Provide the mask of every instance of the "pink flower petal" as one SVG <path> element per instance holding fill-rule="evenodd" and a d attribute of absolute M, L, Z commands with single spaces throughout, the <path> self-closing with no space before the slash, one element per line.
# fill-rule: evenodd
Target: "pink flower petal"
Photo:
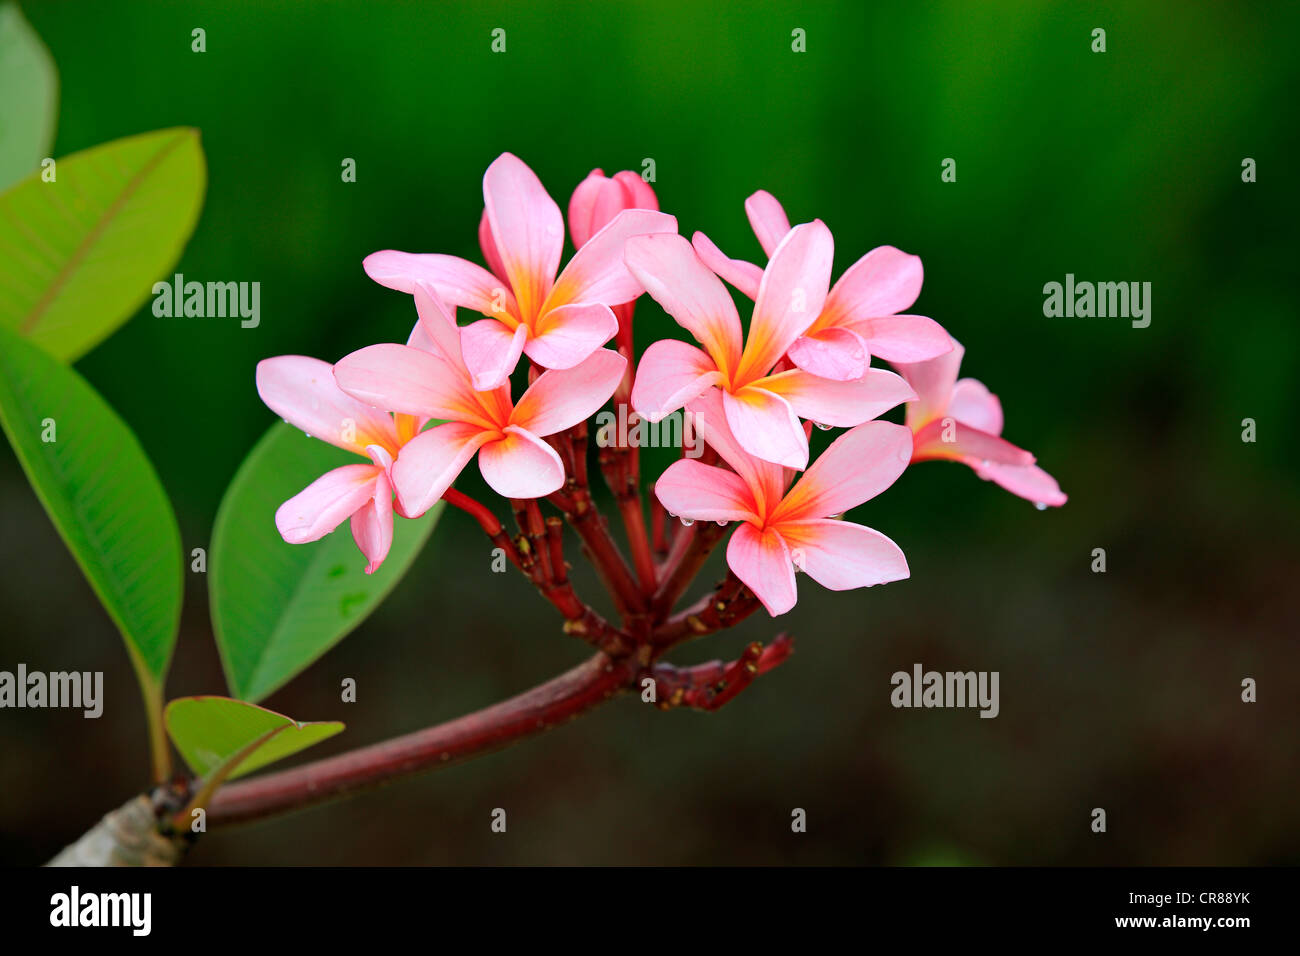
<path fill-rule="evenodd" d="M 528 334 L 528 328 L 522 324 L 515 326 L 513 334 L 505 324 L 494 319 L 485 318 L 469 324 L 460 330 L 460 339 L 466 367 L 471 379 L 472 387 L 478 391 L 489 391 L 505 383 L 515 368 L 524 349 Z"/>
<path fill-rule="evenodd" d="M 746 584 L 773 617 L 786 613 L 793 608 L 797 600 L 795 577 L 788 547 L 779 533 L 771 529 L 760 531 L 751 524 L 742 522 L 731 536 L 726 553 L 728 565 L 740 580 Z"/>
<path fill-rule="evenodd" d="M 1058 507 L 1066 503 L 1067 497 L 1060 489 L 1056 480 L 1042 469 L 1034 465 L 1020 467 L 996 463 L 983 464 L 971 458 L 968 462 L 980 477 L 994 482 L 1011 493 L 1035 503 Z"/>
<path fill-rule="evenodd" d="M 915 434 L 914 461 L 942 459 L 957 460 L 968 458 L 1022 467 L 1032 465 L 1035 459 L 1033 455 L 998 436 L 973 427 L 957 420 L 950 414 L 932 421 Z"/>
<path fill-rule="evenodd" d="M 367 445 L 378 444 L 395 451 L 398 447 L 396 428 L 390 414 L 343 392 L 336 383 L 333 367 L 319 359 L 290 355 L 266 359 L 258 363 L 255 376 L 258 393 L 266 405 L 282 418 L 314 437 L 363 456 Z"/>
<path fill-rule="evenodd" d="M 540 319 L 534 335 L 530 336 L 524 344 L 524 351 L 536 364 L 549 369 L 567 369 L 578 365 L 612 338 L 618 332 L 618 322 L 611 309 L 603 304 L 589 303 L 561 306 L 548 312 Z"/>
<path fill-rule="evenodd" d="M 919 295 L 923 280 L 923 271 L 920 257 L 902 252 L 893 246 L 881 246 L 868 252 L 844 273 L 831 291 L 825 309 L 830 315 L 848 320 L 856 320 L 893 315 L 911 307 Z M 837 320 L 834 324 L 848 324 Z"/>
<path fill-rule="evenodd" d="M 743 384 L 766 375 L 785 354 L 794 341 L 805 333 L 821 313 L 827 295 L 832 265 L 834 244 L 830 232 L 819 219 L 792 229 L 776 249 L 764 272 L 756 300 L 743 356 L 732 383 Z"/>
<path fill-rule="evenodd" d="M 494 439 L 498 432 L 459 422 L 448 422 L 433 427 L 417 435 L 403 447 L 392 469 L 392 479 L 403 514 L 413 518 L 421 515 L 440 499 L 482 445 Z"/>
<path fill-rule="evenodd" d="M 768 192 L 759 190 L 745 200 L 745 210 L 750 223 L 766 255 L 770 258 L 791 229 L 789 221 L 780 203 Z"/>
<path fill-rule="evenodd" d="M 723 405 L 727 424 L 742 449 L 752 455 L 769 462 L 800 470 L 807 467 L 809 452 L 807 437 L 790 404 L 782 397 L 765 389 L 749 386 L 735 393 L 723 392 Z"/>
<path fill-rule="evenodd" d="M 518 315 L 518 307 L 514 297 L 506 283 L 478 265 L 457 257 L 438 254 L 418 254 L 387 250 L 371 254 L 363 260 L 363 268 L 373 280 L 389 288 L 412 294 L 417 283 L 424 283 L 434 288 L 439 296 L 450 305 L 469 308 L 491 317 L 503 314 Z"/>
<path fill-rule="evenodd" d="M 755 264 L 727 257 L 705 234 L 697 231 L 693 236 L 692 245 L 699 259 L 712 271 L 752 300 L 756 298 L 762 278 L 763 270 Z"/>
<path fill-rule="evenodd" d="M 956 382 L 946 412 L 958 421 L 992 435 L 1001 435 L 1004 423 L 1002 407 L 998 398 L 990 392 L 984 384 L 972 378 L 965 378 Z"/>
<path fill-rule="evenodd" d="M 614 350 L 599 348 L 580 364 L 570 369 L 546 371 L 529 386 L 515 406 L 509 422 L 539 437 L 544 437 L 571 427 L 589 418 L 609 400 L 623 376 L 628 362 Z"/>
<path fill-rule="evenodd" d="M 438 355 L 397 344 L 380 344 L 363 348 L 343 358 L 334 368 L 334 376 L 340 388 L 361 401 L 397 412 L 434 418 L 471 422 L 482 428 L 495 427 L 494 419 L 470 385 L 467 374 Z"/>
<path fill-rule="evenodd" d="M 742 344 L 741 324 L 733 301 L 723 284 L 701 261 L 685 238 L 670 233 L 632 237 L 625 246 L 625 258 L 628 268 L 650 295 L 685 329 L 692 334 L 708 353 L 717 368 L 726 376 L 734 372 L 740 360 Z"/>
<path fill-rule="evenodd" d="M 624 259 L 626 241 L 635 235 L 676 234 L 677 224 L 674 217 L 650 210 L 628 209 L 618 214 L 584 244 L 566 266 L 548 297 L 545 308 L 550 309 L 573 303 L 600 303 L 611 306 L 631 301 L 643 292 L 642 286 L 628 269 Z"/>
<path fill-rule="evenodd" d="M 540 438 L 525 429 L 512 425 L 505 429 L 505 437 L 485 444 L 479 452 L 479 467 L 484 479 L 493 490 L 504 497 L 516 499 L 527 499 L 543 497 L 561 488 L 565 479 L 563 464 L 554 449 Z"/>
<path fill-rule="evenodd" d="M 722 374 L 704 351 L 679 340 L 665 339 L 653 343 L 645 350 L 638 365 L 630 401 L 638 415 L 650 422 L 657 422 L 722 381 Z"/>
<path fill-rule="evenodd" d="M 871 355 L 879 357 L 894 364 L 923 362 L 952 351 L 953 341 L 944 329 L 932 319 L 916 315 L 897 315 L 866 319 L 849 326 L 863 338 Z"/>
<path fill-rule="evenodd" d="M 618 204 L 625 194 L 621 187 L 597 168 L 593 170 L 574 190 L 568 206 L 567 217 L 570 233 L 575 249 L 580 249 L 600 227 L 596 222 L 605 223 L 624 207 Z M 605 217 L 597 220 L 598 215 Z"/>
<path fill-rule="evenodd" d="M 852 381 L 860 378 L 867 372 L 871 354 L 862 338 L 856 332 L 843 328 L 826 328 L 803 335 L 790 346 L 787 356 L 798 368 L 821 378 L 836 381 Z"/>
<path fill-rule="evenodd" d="M 282 504 L 275 514 L 277 528 L 286 542 L 300 544 L 317 540 L 330 532 L 359 509 L 368 505 L 375 493 L 376 479 L 384 474 L 382 469 L 370 464 L 352 464 L 333 469 L 313 482 L 301 492 Z"/>
<path fill-rule="evenodd" d="M 896 543 L 876 530 L 849 522 L 825 519 L 815 519 L 795 522 L 782 522 L 777 529 L 791 551 L 793 564 L 827 589 L 838 591 L 871 586 L 906 579 L 910 573 L 905 556 Z"/>
<path fill-rule="evenodd" d="M 720 389 L 711 389 L 687 404 L 687 413 L 691 426 L 718 455 L 740 476 L 750 491 L 759 513 L 764 515 L 779 503 L 785 491 L 786 481 L 784 469 L 779 465 L 757 458 L 743 449 L 728 425 L 723 394 Z"/>
<path fill-rule="evenodd" d="M 371 501 L 353 513 L 351 520 L 351 529 L 355 543 L 369 561 L 364 571 L 370 575 L 379 568 L 389 552 L 393 537 L 393 514 L 392 487 L 387 476 L 380 474 L 375 480 L 375 490 Z"/>
<path fill-rule="evenodd" d="M 915 430 L 936 417 L 945 414 L 964 354 L 964 348 L 954 340 L 952 350 L 937 357 L 920 363 L 894 363 L 898 373 L 907 380 L 919 397 L 907 406 L 906 423 Z"/>
<path fill-rule="evenodd" d="M 500 261 L 518 303 L 521 317 L 526 321 L 536 316 L 550 289 L 558 268 L 564 240 L 564 225 L 561 211 L 532 170 L 513 154 L 504 153 L 489 166 L 484 176 L 483 189 L 490 231 L 495 241 Z"/>
<path fill-rule="evenodd" d="M 819 456 L 791 489 L 771 516 L 771 522 L 798 521 L 823 518 L 843 513 L 874 497 L 893 484 L 906 468 L 911 458 L 912 435 L 906 427 L 887 422 L 873 421 L 858 426 L 840 436 Z"/>
<path fill-rule="evenodd" d="M 407 344 L 441 356 L 454 366 L 464 368 L 464 362 L 460 332 L 453 309 L 448 308 L 433 288 L 423 283 L 417 283 L 413 291 L 418 316 L 419 344 L 408 340 Z M 414 330 L 411 338 L 417 338 Z"/>
<path fill-rule="evenodd" d="M 481 215 L 478 233 L 481 251 L 490 271 L 503 283 L 509 283 L 491 228 L 486 208 Z"/>
<path fill-rule="evenodd" d="M 831 381 L 801 370 L 778 373 L 755 384 L 785 398 L 798 416 L 818 424 L 843 427 L 856 426 L 916 397 L 906 381 L 892 372 L 869 368 L 856 381 Z"/>
<path fill-rule="evenodd" d="M 733 472 L 690 459 L 679 459 L 671 464 L 656 481 L 654 487 L 656 496 L 670 514 L 687 519 L 706 521 L 760 521 L 751 492 L 740 476 Z"/>

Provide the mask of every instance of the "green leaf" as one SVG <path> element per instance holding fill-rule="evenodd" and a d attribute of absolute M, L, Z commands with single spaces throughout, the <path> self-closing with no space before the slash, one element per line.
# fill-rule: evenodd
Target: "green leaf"
<path fill-rule="evenodd" d="M 43 506 L 95 592 L 123 636 L 145 697 L 154 736 L 155 769 L 159 766 L 160 725 L 161 687 L 176 639 L 182 599 L 183 558 L 177 521 L 158 477 L 136 437 L 118 415 L 78 373 L 7 330 L 0 328 L 0 423 Z"/>
<path fill-rule="evenodd" d="M 0 2 L 0 192 L 36 170 L 42 160 L 50 156 L 57 116 L 58 78 L 54 62 L 47 48 L 22 14 L 16 3 Z"/>
<path fill-rule="evenodd" d="M 186 762 L 197 775 L 216 782 L 237 778 L 309 747 L 342 731 L 345 725 L 340 722 L 298 722 L 286 716 L 255 705 L 220 696 L 201 696 L 175 699 L 166 706 L 165 719 L 168 733 Z"/>
<path fill-rule="evenodd" d="M 262 699 L 311 664 L 366 619 L 402 577 L 424 545 L 444 505 L 440 502 L 419 520 L 396 519 L 392 549 L 381 567 L 371 576 L 364 573 L 365 560 L 354 543 L 347 522 L 318 542 L 295 546 L 282 541 L 273 518 L 280 505 L 330 469 L 358 461 L 357 457 L 278 422 L 251 451 L 228 488 L 217 515 L 210 559 L 209 589 L 214 630 L 231 693 L 249 701 Z"/>
<path fill-rule="evenodd" d="M 206 172 L 197 129 L 174 128 L 121 139 L 58 160 L 55 182 L 44 182 L 39 174 L 28 177 L 0 197 L 0 324 L 28 337 L 59 358 L 70 362 L 85 353 L 130 317 L 151 292 L 155 281 L 173 268 L 196 224 L 205 190 Z"/>

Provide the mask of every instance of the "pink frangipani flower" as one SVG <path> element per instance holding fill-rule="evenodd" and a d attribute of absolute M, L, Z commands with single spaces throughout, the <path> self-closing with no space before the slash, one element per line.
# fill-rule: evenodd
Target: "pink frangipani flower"
<path fill-rule="evenodd" d="M 629 236 L 676 231 L 676 219 L 653 210 L 626 209 L 588 239 L 556 278 L 564 241 L 564 221 L 559 208 L 527 164 L 506 152 L 491 164 L 484 177 L 485 212 L 478 231 L 484 256 L 492 272 L 455 256 L 384 251 L 373 253 L 363 261 L 367 275 L 384 286 L 410 293 L 419 282 L 429 286 L 449 305 L 469 308 L 488 316 L 461 329 L 463 356 L 476 390 L 489 391 L 504 383 L 524 353 L 538 365 L 550 369 L 569 369 L 577 366 L 614 336 L 619 325 L 610 307 L 636 298 L 643 291 L 623 263 L 623 245 Z"/>
<path fill-rule="evenodd" d="M 893 363 L 924 361 L 950 351 L 952 340 L 938 323 L 927 317 L 899 313 L 913 305 L 921 290 L 923 275 L 921 259 L 888 245 L 869 251 L 843 274 L 830 291 L 820 315 L 790 347 L 787 356 L 795 366 L 830 380 L 851 380 L 861 377 L 873 355 Z M 693 240 L 696 251 L 705 264 L 752 300 L 756 297 L 762 273 L 756 264 L 728 258 L 702 233 L 696 232 Z M 771 194 L 759 190 L 745 201 L 747 215 L 765 253 L 770 257 L 791 228 L 783 208 Z"/>
<path fill-rule="evenodd" d="M 407 514 L 420 515 L 442 496 L 476 453 L 484 481 L 500 495 L 514 499 L 540 498 L 561 488 L 565 480 L 562 460 L 543 438 L 586 420 L 607 401 L 625 371 L 626 360 L 612 350 L 597 348 L 572 369 L 544 371 L 513 404 L 508 381 L 488 391 L 474 390 L 453 316 L 430 290 L 418 284 L 413 291 L 427 350 L 394 344 L 371 345 L 345 357 L 335 366 L 334 375 L 339 387 L 356 399 L 381 408 L 443 421 L 409 440 L 391 472 L 395 489 Z"/>
<path fill-rule="evenodd" d="M 900 372 L 913 386 L 919 398 L 906 406 L 906 423 L 914 434 L 913 461 L 942 459 L 960 461 L 970 466 L 981 478 L 992 481 L 1014 494 L 1043 506 L 1061 506 L 1068 500 L 1055 479 L 1036 465 L 1034 456 L 1001 438 L 1003 414 L 1000 402 L 981 382 L 971 378 L 956 379 L 965 350 L 955 342 L 951 352 L 922 363 L 898 366 Z"/>
<path fill-rule="evenodd" d="M 746 454 L 728 428 L 719 394 L 714 390 L 687 406 L 705 440 L 734 471 L 687 459 L 674 461 L 655 484 L 655 494 L 668 512 L 688 520 L 740 522 L 729 540 L 726 555 L 731 570 L 758 598 L 773 617 L 788 612 L 797 601 L 795 570 L 802 570 L 829 590 L 845 590 L 901 580 L 910 575 L 904 554 L 892 540 L 872 528 L 832 518 L 868 500 L 889 487 L 907 467 L 913 445 L 908 428 L 878 420 L 859 425 L 838 437 L 786 492 L 787 472 L 781 467 Z"/>
<path fill-rule="evenodd" d="M 799 469 L 806 467 L 810 448 L 800 417 L 825 426 L 854 427 L 915 396 L 905 382 L 890 372 L 868 368 L 855 380 L 832 381 L 800 369 L 773 371 L 792 344 L 820 314 L 827 294 L 833 254 L 833 237 L 821 221 L 795 226 L 776 248 L 759 282 L 747 342 L 743 339 L 740 320 L 730 294 L 683 237 L 675 235 L 638 236 L 628 240 L 625 253 L 628 267 L 649 293 L 704 349 L 674 339 L 652 343 L 641 358 L 632 393 L 633 408 L 645 420 L 656 422 L 710 388 L 720 387 L 727 423 L 743 449 L 767 461 Z"/>
<path fill-rule="evenodd" d="M 276 526 L 287 543 L 299 544 L 319 540 L 350 516 L 353 538 L 368 560 L 366 574 L 374 573 L 388 554 L 393 536 L 393 502 L 392 469 L 402 447 L 418 433 L 423 421 L 409 414 L 392 415 L 365 404 L 339 390 L 330 364 L 306 356 L 286 355 L 260 361 L 255 372 L 258 392 L 265 404 L 288 422 L 319 439 L 370 459 L 371 464 L 350 464 L 331 470 L 280 506 L 275 515 Z"/>

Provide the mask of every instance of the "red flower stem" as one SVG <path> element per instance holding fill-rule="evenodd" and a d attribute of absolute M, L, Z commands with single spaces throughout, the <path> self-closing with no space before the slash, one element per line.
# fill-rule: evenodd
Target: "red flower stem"
<path fill-rule="evenodd" d="M 666 511 L 655 495 L 653 483 L 649 490 L 649 495 L 653 548 L 656 558 L 662 562 L 667 556 L 669 544 L 666 534 Z"/>
<path fill-rule="evenodd" d="M 449 504 L 469 514 L 477 520 L 480 526 L 496 546 L 501 548 L 516 567 L 526 572 L 523 559 L 514 543 L 506 532 L 503 524 L 487 507 L 469 496 L 449 487 L 442 497 Z"/>
<path fill-rule="evenodd" d="M 682 706 L 712 712 L 731 701 L 757 677 L 784 662 L 793 650 L 793 641 L 783 632 L 766 648 L 758 642 L 751 643 L 737 660 L 727 663 L 717 660 L 688 667 L 678 667 L 664 663 L 655 664 L 651 672 L 656 685 L 657 706 L 664 710 Z"/>
<path fill-rule="evenodd" d="M 227 824 L 251 821 L 455 763 L 502 748 L 574 718 L 613 697 L 631 684 L 638 667 L 630 657 L 620 661 L 598 654 L 564 674 L 512 698 L 448 722 L 390 740 L 290 769 L 222 786 L 206 809 L 209 824 Z"/>
<path fill-rule="evenodd" d="M 660 584 L 651 602 L 651 606 L 658 619 L 662 619 L 676 604 L 701 569 L 715 546 L 728 531 L 729 527 L 707 522 L 694 524 L 678 533 L 674 538 L 671 551 L 661 570 Z"/>
<path fill-rule="evenodd" d="M 651 640 L 657 655 L 678 644 L 737 625 L 762 605 L 751 591 L 729 570 L 725 579 L 719 583 L 712 593 L 684 610 L 668 618 L 653 632 Z"/>

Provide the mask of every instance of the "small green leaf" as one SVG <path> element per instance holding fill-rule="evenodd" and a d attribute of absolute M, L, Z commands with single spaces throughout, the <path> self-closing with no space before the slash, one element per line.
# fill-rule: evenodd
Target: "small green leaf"
<path fill-rule="evenodd" d="M 206 780 L 228 780 L 237 778 L 309 747 L 342 731 L 345 725 L 340 722 L 298 722 L 286 716 L 255 705 L 220 696 L 199 696 L 172 700 L 165 709 L 166 728 L 178 750 L 195 773 Z"/>
<path fill-rule="evenodd" d="M 0 192 L 34 171 L 50 153 L 53 143 L 57 116 L 58 78 L 54 62 L 47 48 L 24 17 L 16 3 L 0 2 Z"/>
<path fill-rule="evenodd" d="M 59 358 L 70 362 L 85 353 L 129 318 L 150 293 L 156 280 L 175 265 L 197 221 L 207 178 L 197 129 L 173 128 L 120 139 L 58 160 L 55 182 L 44 182 L 39 174 L 30 176 L 0 196 L 0 324 L 28 337 Z"/>
<path fill-rule="evenodd" d="M 136 437 L 114 411 L 75 370 L 58 362 L 35 346 L 0 327 L 0 423 L 46 512 L 122 635 L 145 696 L 154 735 L 155 769 L 159 767 L 161 687 L 176 639 L 182 596 L 183 559 L 177 520 L 158 477 Z"/>
<path fill-rule="evenodd" d="M 440 502 L 419 520 L 395 519 L 394 540 L 388 557 L 373 575 L 364 574 L 365 560 L 355 545 L 347 522 L 318 542 L 294 546 L 281 540 L 273 518 L 278 507 L 328 470 L 358 461 L 358 457 L 310 437 L 286 424 L 278 423 L 255 446 L 230 484 L 217 515 L 212 544 L 209 583 L 213 625 L 228 684 L 234 695 L 252 701 L 262 699 L 307 667 L 361 623 L 396 585 L 423 547 L 443 507 Z"/>

